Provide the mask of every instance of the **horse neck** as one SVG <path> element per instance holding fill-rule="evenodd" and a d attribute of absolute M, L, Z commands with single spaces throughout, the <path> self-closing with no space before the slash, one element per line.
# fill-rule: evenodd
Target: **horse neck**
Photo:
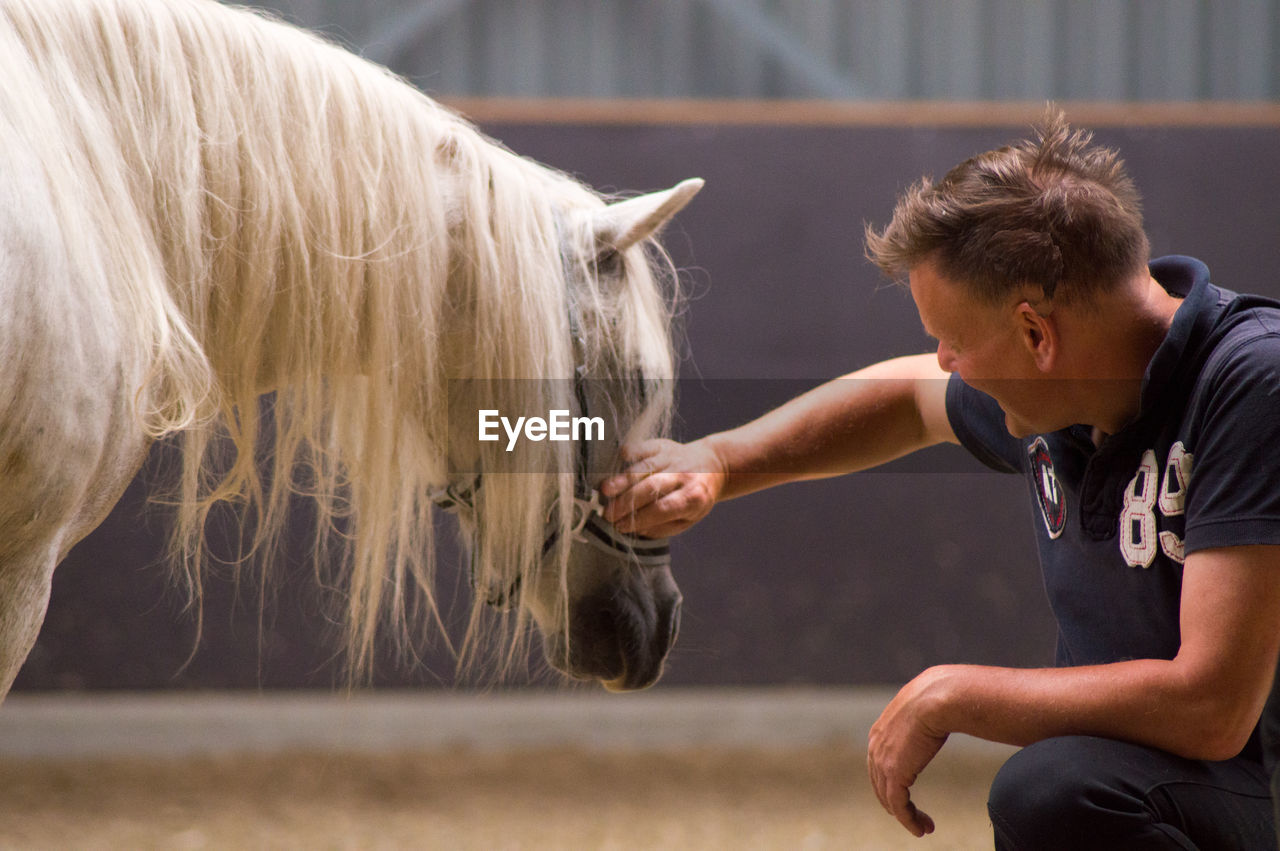
<path fill-rule="evenodd" d="M 244 51 L 229 81 L 219 51 L 203 51 L 191 75 L 199 136 L 183 142 L 177 160 L 200 161 L 201 202 L 189 230 L 199 234 L 205 286 L 187 306 L 220 373 L 247 376 L 256 362 L 256 382 L 263 388 L 291 380 L 300 369 L 322 369 L 328 374 L 361 373 L 394 364 L 414 382 L 434 374 L 493 378 L 536 377 L 565 360 L 562 317 L 563 280 L 548 199 L 568 192 L 578 204 L 590 198 L 584 189 L 489 142 L 467 124 L 383 70 L 297 31 L 255 20 L 222 49 Z"/>
<path fill-rule="evenodd" d="M 395 373 L 400 398 L 419 398 L 418 407 L 431 406 L 420 386 L 439 387 L 450 376 L 502 379 L 572 376 L 561 265 L 551 208 L 598 203 L 584 187 L 504 151 L 400 80 L 301 31 L 210 2 L 166 2 L 42 0 L 28 5 L 31 16 L 50 15 L 47 28 L 61 39 L 58 73 L 85 94 L 86 114 L 79 130 L 102 153 L 101 168 L 117 173 L 120 191 L 103 181 L 103 197 L 133 199 L 99 215 L 103 231 L 117 225 L 147 233 L 167 296 L 214 368 L 224 400 L 240 406 L 264 390 L 300 381 L 316 387 L 327 377 Z M 139 268 L 151 259 L 124 259 Z"/>
<path fill-rule="evenodd" d="M 443 277 L 445 260 L 421 251 L 421 236 L 443 212 L 417 200 L 433 195 L 424 170 L 411 161 L 409 137 L 421 142 L 426 122 L 405 117 L 427 112 L 427 104 L 344 54 L 284 28 L 264 26 L 271 34 L 252 29 L 229 40 L 225 50 L 245 52 L 230 78 L 207 67 L 193 70 L 192 119 L 184 124 L 200 133 L 175 140 L 174 163 L 200 163 L 186 197 L 202 199 L 189 207 L 183 251 L 172 252 L 166 262 L 192 274 L 169 274 L 218 373 L 251 381 L 262 391 L 298 378 L 297 371 L 322 370 L 328 374 L 359 373 L 375 363 L 378 346 L 397 346 L 401 358 L 412 358 L 405 327 L 430 307 L 422 303 L 427 281 Z M 222 62 L 211 50 L 197 58 L 210 66 Z"/>

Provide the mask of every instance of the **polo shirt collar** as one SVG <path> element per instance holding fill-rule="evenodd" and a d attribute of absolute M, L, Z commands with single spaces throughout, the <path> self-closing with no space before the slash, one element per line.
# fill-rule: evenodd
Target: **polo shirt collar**
<path fill-rule="evenodd" d="M 1195 258 L 1174 255 L 1157 259 L 1149 263 L 1152 277 L 1173 295 L 1183 297 L 1183 302 L 1176 311 L 1167 334 L 1150 361 L 1143 379 L 1139 419 L 1150 411 L 1162 407 L 1161 402 L 1169 390 L 1178 386 L 1177 374 L 1190 365 L 1187 360 L 1196 356 L 1197 341 L 1203 340 L 1216 320 L 1217 288 L 1210 283 L 1208 266 Z"/>

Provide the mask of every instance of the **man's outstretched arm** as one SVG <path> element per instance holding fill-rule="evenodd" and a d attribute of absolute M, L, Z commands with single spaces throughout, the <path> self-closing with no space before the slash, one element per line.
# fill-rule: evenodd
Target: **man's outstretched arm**
<path fill-rule="evenodd" d="M 945 412 L 946 376 L 931 353 L 885 361 L 824 384 L 741 427 L 684 444 L 658 439 L 623 448 L 628 469 L 602 483 L 601 491 L 610 501 L 604 517 L 624 532 L 664 537 L 683 531 L 704 517 L 717 502 L 789 482 L 834 476 L 873 467 L 934 444 L 955 439 Z"/>

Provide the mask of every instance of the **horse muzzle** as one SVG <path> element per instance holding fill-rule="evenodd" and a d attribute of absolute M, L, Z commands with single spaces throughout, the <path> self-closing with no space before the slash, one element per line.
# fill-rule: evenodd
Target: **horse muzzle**
<path fill-rule="evenodd" d="M 572 678 L 599 680 L 607 690 L 617 692 L 643 689 L 655 683 L 663 672 L 666 659 L 678 635 L 682 599 L 668 567 L 637 570 L 630 582 L 576 600 L 571 606 L 567 632 L 555 631 L 544 637 L 544 650 L 551 665 Z"/>

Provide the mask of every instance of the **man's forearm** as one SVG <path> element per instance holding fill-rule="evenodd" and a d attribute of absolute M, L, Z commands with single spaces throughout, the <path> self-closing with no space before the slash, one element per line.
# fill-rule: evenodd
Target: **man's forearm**
<path fill-rule="evenodd" d="M 886 361 L 824 384 L 744 426 L 701 439 L 720 460 L 727 477 L 721 499 L 745 495 L 777 484 L 839 475 L 877 466 L 939 441 L 939 437 L 931 433 L 920 410 L 922 381 L 936 383 L 936 388 L 924 390 L 942 397 L 946 378 L 930 354 Z"/>
<path fill-rule="evenodd" d="M 1095 735 L 1150 746 L 1192 759 L 1219 760 L 1234 757 L 1246 742 L 1240 731 L 1250 731 L 1261 708 L 1255 701 L 1243 701 L 1219 694 L 1184 673 L 1176 660 L 1135 660 L 1095 666 L 1030 670 L 961 665 L 936 667 L 924 673 L 919 703 L 921 722 L 934 731 L 959 732 L 980 738 L 1020 746 L 1062 735 Z"/>
<path fill-rule="evenodd" d="M 1186 757 L 1214 760 L 1230 758 L 1241 749 L 1255 726 L 1271 690 L 1280 648 L 1280 588 L 1275 581 L 1280 562 L 1280 547 L 1242 546 L 1203 550 L 1188 555 L 1184 569 L 1180 618 L 1182 644 L 1174 660 L 1134 660 L 1094 666 L 1028 670 L 951 665 L 932 669 L 919 676 L 919 718 L 926 727 L 1020 745 L 1059 735 L 1092 734 L 1152 746 Z"/>

